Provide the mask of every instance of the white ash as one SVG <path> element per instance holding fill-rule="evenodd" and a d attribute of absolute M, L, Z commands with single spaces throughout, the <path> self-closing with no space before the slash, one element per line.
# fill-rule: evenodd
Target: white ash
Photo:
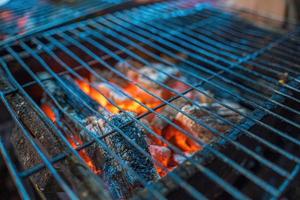
<path fill-rule="evenodd" d="M 121 92 L 123 89 L 119 87 L 119 86 L 112 83 L 108 84 L 109 83 L 97 83 L 97 87 L 99 90 L 99 91 L 103 92 L 104 95 L 108 95 L 105 97 L 109 98 L 109 97 L 113 99 L 115 101 L 124 101 L 128 99 L 128 98 L 125 94 Z"/>

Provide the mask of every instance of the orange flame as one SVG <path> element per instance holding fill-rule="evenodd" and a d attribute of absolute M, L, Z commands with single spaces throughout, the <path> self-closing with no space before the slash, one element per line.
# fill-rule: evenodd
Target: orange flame
<path fill-rule="evenodd" d="M 147 111 L 146 107 L 153 108 L 159 105 L 162 102 L 159 100 L 133 84 L 129 84 L 122 89 L 128 96 L 125 95 L 120 92 L 125 98 L 113 98 L 111 97 L 116 96 L 112 90 L 104 85 L 98 86 L 96 90 L 84 81 L 76 80 L 77 83 L 81 90 L 91 97 L 94 100 L 104 107 L 109 111 L 114 114 L 121 112 L 117 107 L 109 102 L 107 98 L 112 98 L 113 100 L 118 107 L 127 111 L 133 112 L 137 114 L 140 114 Z M 141 105 L 144 104 L 145 106 Z M 100 92 L 97 91 L 102 91 Z"/>
<path fill-rule="evenodd" d="M 168 126 L 167 130 L 166 131 L 165 138 L 183 151 L 187 153 L 194 153 L 202 149 L 202 147 L 197 143 L 188 137 L 183 133 L 172 126 Z"/>
<path fill-rule="evenodd" d="M 96 90 L 85 81 L 76 80 L 77 84 L 81 89 L 84 92 L 97 102 L 102 106 L 112 113 L 116 114 L 120 112 L 118 108 L 110 103 L 106 98 L 113 99 L 116 105 L 125 110 L 139 114 L 149 111 L 143 106 L 131 99 L 133 99 L 145 105 L 146 107 L 153 108 L 163 103 L 158 99 L 143 90 L 135 85 L 130 83 L 120 89 L 133 98 L 113 98 L 117 95 L 107 86 L 103 85 L 99 85 Z M 158 130 L 154 127 L 152 127 L 155 132 L 163 137 L 179 148 L 184 152 L 189 153 L 193 153 L 198 151 L 202 149 L 202 147 L 174 127 L 170 125 L 164 130 Z M 162 152 L 163 150 L 168 149 L 166 144 L 160 140 L 152 136 L 149 136 L 156 147 L 157 146 L 161 146 L 154 151 L 152 145 L 150 148 L 150 152 L 153 158 L 161 163 L 165 167 L 171 170 L 179 164 L 173 158 L 173 152 L 169 149 L 170 153 Z M 180 93 L 188 89 L 189 87 L 181 82 L 177 81 L 170 85 L 170 86 Z M 150 89 L 151 92 L 164 99 L 170 98 L 173 94 L 167 91 Z M 160 167 L 156 165 L 155 166 L 158 172 L 161 176 L 165 176 L 167 173 L 167 171 Z M 189 93 L 185 96 L 191 97 L 192 93 Z M 102 94 L 97 91 L 98 89 Z"/>
<path fill-rule="evenodd" d="M 154 108 L 162 103 L 161 101 L 135 85 L 131 83 L 119 88 L 128 95 L 125 95 L 106 84 L 98 84 L 95 90 L 86 79 L 85 81 L 79 80 L 75 80 L 80 89 L 107 110 L 115 115 L 121 111 L 108 100 L 109 98 L 115 104 L 123 110 L 133 112 L 137 114 L 141 114 L 149 110 L 144 107 Z M 184 152 L 189 154 L 194 153 L 202 149 L 202 147 L 180 131 L 171 125 L 163 130 L 157 129 L 156 127 L 152 127 L 155 132 L 183 151 Z M 152 143 L 149 148 L 152 157 L 170 171 L 174 169 L 179 164 L 174 158 L 174 152 L 169 149 L 167 144 L 155 137 L 148 135 L 149 139 L 151 139 Z M 101 170 L 97 169 L 92 160 L 84 149 L 79 152 L 79 154 L 95 174 L 100 174 Z M 149 88 L 151 92 L 163 99 L 171 98 L 174 94 L 171 93 L 164 89 L 158 90 Z M 178 81 L 169 86 L 179 92 L 183 92 L 189 88 L 188 86 Z M 55 114 L 48 105 L 44 104 L 42 108 L 52 121 L 55 121 Z M 82 144 L 82 141 L 78 138 L 74 136 L 73 138 L 68 138 L 71 145 L 75 148 Z M 160 166 L 155 164 L 155 166 L 160 176 L 165 176 L 168 172 Z M 192 98 L 192 93 L 189 93 L 185 96 Z M 153 116 L 149 115 L 147 118 L 150 122 Z M 180 127 L 184 128 L 181 124 L 174 121 Z M 158 109 L 157 112 L 159 112 L 163 109 Z"/>
<path fill-rule="evenodd" d="M 52 122 L 55 122 L 56 121 L 56 117 L 54 112 L 49 105 L 45 104 L 44 103 L 41 107 L 45 114 L 50 118 Z"/>
<path fill-rule="evenodd" d="M 91 170 L 96 174 L 101 174 L 101 170 L 97 169 L 97 168 L 94 164 L 92 160 L 89 156 L 85 150 L 81 150 L 79 153 L 79 154 L 86 163 Z M 44 103 L 41 107 L 42 109 L 49 118 L 54 122 L 56 121 L 55 113 L 53 111 L 49 105 L 45 104 Z M 74 139 L 70 138 L 67 138 L 71 145 L 74 149 L 83 144 L 79 137 L 73 136 Z"/>
<path fill-rule="evenodd" d="M 96 167 L 94 163 L 85 150 L 81 150 L 80 149 L 79 154 L 84 161 L 85 161 L 88 166 L 94 173 L 99 175 L 100 173 L 101 175 L 101 170 Z M 74 138 L 67 138 L 70 143 L 74 149 L 78 147 L 83 144 L 82 140 L 79 140 L 81 139 L 75 136 L 72 137 Z"/>

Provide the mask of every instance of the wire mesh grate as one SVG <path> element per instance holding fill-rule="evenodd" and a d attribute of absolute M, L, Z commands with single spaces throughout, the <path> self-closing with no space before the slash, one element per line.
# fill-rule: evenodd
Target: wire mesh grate
<path fill-rule="evenodd" d="M 18 169 L 9 153 L 6 141 L 2 137 L 0 149 L 22 197 L 30 197 L 24 186 L 24 179 L 29 178 L 47 168 L 63 191 L 71 198 L 78 198 L 78 193 L 71 187 L 54 166 L 71 156 L 84 163 L 81 152 L 95 146 L 106 151 L 118 164 L 134 177 L 145 189 L 134 196 L 139 199 L 154 197 L 158 199 L 172 198 L 180 193 L 199 199 L 212 198 L 213 187 L 218 187 L 222 192 L 216 194 L 238 199 L 262 198 L 275 199 L 279 198 L 299 172 L 299 135 L 299 63 L 297 59 L 299 42 L 299 28 L 285 34 L 281 34 L 259 28 L 243 20 L 228 12 L 224 12 L 209 4 L 198 4 L 192 7 L 185 7 L 186 2 L 178 1 L 144 6 L 126 11 L 121 11 L 54 29 L 3 47 L 0 51 L 10 56 L 1 58 L 1 64 L 12 87 L 4 89 L 0 96 L 3 103 L 43 162 L 22 170 Z M 65 151 L 51 157 L 33 138 L 9 101 L 9 96 L 19 92 L 30 104 L 47 125 L 53 128 L 66 147 Z M 145 158 L 151 160 L 160 170 L 168 172 L 166 176 L 151 184 L 142 176 L 125 160 L 105 144 L 105 138 L 117 135 Z M 175 154 L 186 160 L 172 171 L 129 136 L 125 129 L 133 124 L 137 124 L 147 131 L 150 135 L 166 145 Z M 108 124 L 112 128 L 99 136 L 85 127 L 85 123 L 73 114 L 49 88 L 49 81 L 55 82 L 79 105 L 84 117 L 95 116 Z M 46 96 L 53 107 L 86 134 L 89 140 L 74 147 L 70 144 L 67 133 L 73 129 L 58 122 L 53 123 L 40 107 L 42 96 Z M 182 148 L 144 122 L 149 116 L 156 117 L 189 139 L 202 150 L 188 155 Z M 187 119 L 195 122 L 197 127 L 216 138 L 212 143 L 208 143 L 177 123 L 170 116 L 166 116 L 160 111 L 168 106 Z M 231 128 L 225 134 L 213 125 L 206 119 L 198 118 L 179 107 L 175 102 L 181 99 Z M 140 109 L 136 116 L 129 114 L 128 108 L 117 102 L 95 83 L 88 80 L 88 75 L 109 86 L 118 94 L 135 105 L 135 109 Z M 105 104 L 90 104 L 70 85 L 78 81 L 86 85 L 104 97 Z M 189 96 L 192 92 L 196 92 L 203 98 L 242 118 L 242 121 L 234 122 Z M 122 88 L 120 82 L 113 82 L 120 79 L 151 99 L 155 99 L 155 105 L 148 104 Z M 151 76 L 149 71 L 144 72 L 139 69 L 140 65 L 148 67 L 157 74 L 183 85 L 183 89 L 179 89 Z M 104 114 L 107 109 L 111 112 L 123 113 L 129 120 L 119 126 L 108 120 Z M 129 76 L 116 65 L 121 63 L 126 66 L 127 70 L 144 79 L 154 87 L 150 88 Z M 172 94 L 166 99 L 154 91 L 156 86 Z M 199 176 L 205 180 L 195 185 L 190 181 L 191 176 Z M 177 69 L 183 77 L 166 71 L 169 67 Z M 48 77 L 40 77 L 41 72 L 47 72 Z M 227 171 L 235 177 L 224 177 Z M 215 166 L 205 161 L 213 159 Z M 26 52 L 28 56 L 22 56 L 20 52 Z M 113 73 L 110 78 L 104 72 Z M 177 187 L 174 195 L 170 190 Z M 246 112 L 235 105 L 243 107 Z"/>

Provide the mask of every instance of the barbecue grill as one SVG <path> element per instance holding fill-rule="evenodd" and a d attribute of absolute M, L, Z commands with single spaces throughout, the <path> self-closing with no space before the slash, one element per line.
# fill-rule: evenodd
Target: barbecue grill
<path fill-rule="evenodd" d="M 299 66 L 299 28 L 294 24 L 290 30 L 273 31 L 258 27 L 239 17 L 236 12 L 225 10 L 219 5 L 194 1 L 170 1 L 129 8 L 67 24 L 6 42 L 1 47 L 1 72 L 0 85 L 2 122 L 0 146 L 1 155 L 11 179 L 21 198 L 120 199 L 232 199 L 262 199 L 297 198 L 299 185 Z M 273 23 L 280 23 L 269 19 Z"/>

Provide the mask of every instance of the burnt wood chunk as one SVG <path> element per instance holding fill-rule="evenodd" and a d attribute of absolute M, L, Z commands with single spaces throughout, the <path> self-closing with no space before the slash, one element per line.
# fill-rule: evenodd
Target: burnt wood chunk
<path fill-rule="evenodd" d="M 40 146 L 50 158 L 64 152 L 69 152 L 69 150 L 59 137 L 54 129 L 46 123 L 32 106 L 27 99 L 18 92 L 6 96 L 13 109 L 17 114 L 20 120 L 24 126 L 30 133 L 39 146 Z M 98 177 L 92 173 L 86 164 L 77 159 L 77 157 L 73 155 L 69 155 L 67 158 L 54 165 L 58 172 L 75 191 L 79 198 L 84 199 L 111 199 L 107 192 L 103 189 L 104 185 Z M 37 152 L 30 144 L 28 140 L 24 135 L 19 127 L 15 127 L 9 139 L 12 145 L 18 161 L 23 169 L 27 169 L 43 162 Z M 44 169 L 30 176 L 29 179 L 41 198 L 58 198 L 58 193 L 62 191 L 53 177 L 47 169 Z M 12 88 L 12 86 L 6 78 L 4 72 L 0 71 L 0 90 L 5 89 Z"/>
<path fill-rule="evenodd" d="M 190 133 L 194 136 L 198 138 L 202 141 L 209 144 L 214 137 L 215 136 L 211 133 L 212 132 L 201 125 L 196 121 L 190 118 L 191 117 L 195 118 L 193 119 L 198 119 L 204 122 L 208 126 L 215 122 L 215 120 L 208 115 L 207 114 L 207 113 L 199 109 L 198 107 L 190 105 L 186 105 L 181 108 L 181 112 L 178 113 L 175 118 L 176 122 L 180 124 L 180 126 Z"/>
<path fill-rule="evenodd" d="M 103 143 L 98 144 L 94 143 L 87 151 L 97 169 L 101 170 L 101 176 L 104 181 L 106 188 L 110 193 L 113 199 L 127 199 L 131 197 L 135 190 L 141 187 L 141 183 L 134 174 L 130 173 L 124 166 L 120 165 L 120 160 L 116 159 L 114 155 L 110 152 L 113 152 L 139 176 L 146 182 L 158 179 L 157 173 L 153 165 L 152 159 L 145 156 L 125 139 L 120 133 L 113 133 L 103 139 Z M 88 96 L 80 91 L 76 91 L 76 87 L 71 78 L 64 77 L 63 80 L 77 95 L 77 97 L 73 94 L 65 90 L 63 85 L 53 81 L 48 84 L 48 88 L 52 87 L 52 95 L 59 100 L 59 104 L 74 118 L 79 120 L 79 121 L 90 133 L 79 126 L 62 113 L 57 116 L 57 123 L 66 128 L 68 133 L 71 135 L 79 135 L 82 142 L 87 142 L 94 138 L 89 134 L 94 133 L 94 136 L 100 136 L 113 130 L 115 126 L 120 128 L 123 125 L 131 121 L 131 118 L 124 113 L 113 115 L 111 115 L 105 112 L 98 115 L 90 110 L 86 111 L 87 108 L 80 101 L 80 99 L 86 100 L 87 103 L 91 102 L 94 109 L 97 110 L 97 105 L 93 104 L 93 100 Z M 121 129 L 128 138 L 139 146 L 147 153 L 149 153 L 144 131 L 137 123 L 131 123 L 131 124 Z M 131 115 L 133 113 L 126 113 Z"/>
<path fill-rule="evenodd" d="M 133 80 L 134 80 L 139 83 L 143 86 L 150 89 L 160 89 L 162 86 L 157 83 L 163 83 L 168 85 L 173 80 L 170 76 L 170 75 L 174 76 L 178 76 L 179 74 L 179 70 L 175 67 L 173 67 L 165 65 L 158 63 L 153 63 L 149 66 L 145 66 L 139 69 L 138 68 L 138 73 L 126 74 Z M 156 70 L 159 69 L 160 71 Z"/>
<path fill-rule="evenodd" d="M 103 148 L 102 151 L 105 159 L 103 163 L 103 178 L 112 194 L 114 199 L 126 199 L 132 196 L 135 190 L 141 187 L 141 183 L 136 176 L 138 176 L 147 182 L 157 180 L 159 177 L 154 167 L 151 157 L 147 157 L 138 149 L 131 144 L 118 132 L 117 132 L 107 136 L 103 139 L 107 145 L 109 149 L 122 159 L 122 161 L 130 167 L 137 175 L 133 174 L 122 166 L 120 164 L 113 155 Z M 103 135 L 113 130 L 112 125 L 120 128 L 122 125 L 126 124 L 132 120 L 127 114 L 133 114 L 131 113 L 122 113 L 117 115 L 113 115 L 108 118 L 106 123 L 105 120 L 93 118 L 90 129 L 101 135 Z M 145 130 L 136 122 L 122 128 L 121 129 L 128 138 L 142 149 L 146 153 L 150 156 L 147 143 L 145 139 Z"/>
<path fill-rule="evenodd" d="M 182 127 L 193 135 L 201 140 L 206 143 L 211 143 L 216 135 L 206 128 L 200 124 L 201 120 L 202 124 L 214 129 L 220 133 L 224 133 L 228 131 L 231 127 L 229 122 L 234 123 L 239 123 L 243 117 L 235 111 L 231 110 L 220 104 L 216 103 L 210 104 L 200 104 L 197 106 L 188 104 L 182 107 L 180 112 L 176 115 L 175 120 Z M 232 102 L 225 101 L 224 104 L 242 113 L 245 113 L 245 110 L 241 108 L 241 106 Z M 209 110 L 219 115 L 219 119 L 215 116 L 206 111 Z M 203 108 L 207 109 L 205 110 Z"/>
<path fill-rule="evenodd" d="M 182 109 L 181 108 L 188 103 L 187 100 L 182 97 L 179 98 L 171 102 L 172 106 L 171 105 L 167 105 L 161 110 L 160 114 L 172 121 L 173 120 L 175 119 L 176 115 L 178 112 L 179 111 L 174 108 Z M 155 130 L 162 130 L 168 126 L 169 124 L 167 121 L 159 117 L 159 115 L 155 115 L 151 121 L 150 124 Z"/>

